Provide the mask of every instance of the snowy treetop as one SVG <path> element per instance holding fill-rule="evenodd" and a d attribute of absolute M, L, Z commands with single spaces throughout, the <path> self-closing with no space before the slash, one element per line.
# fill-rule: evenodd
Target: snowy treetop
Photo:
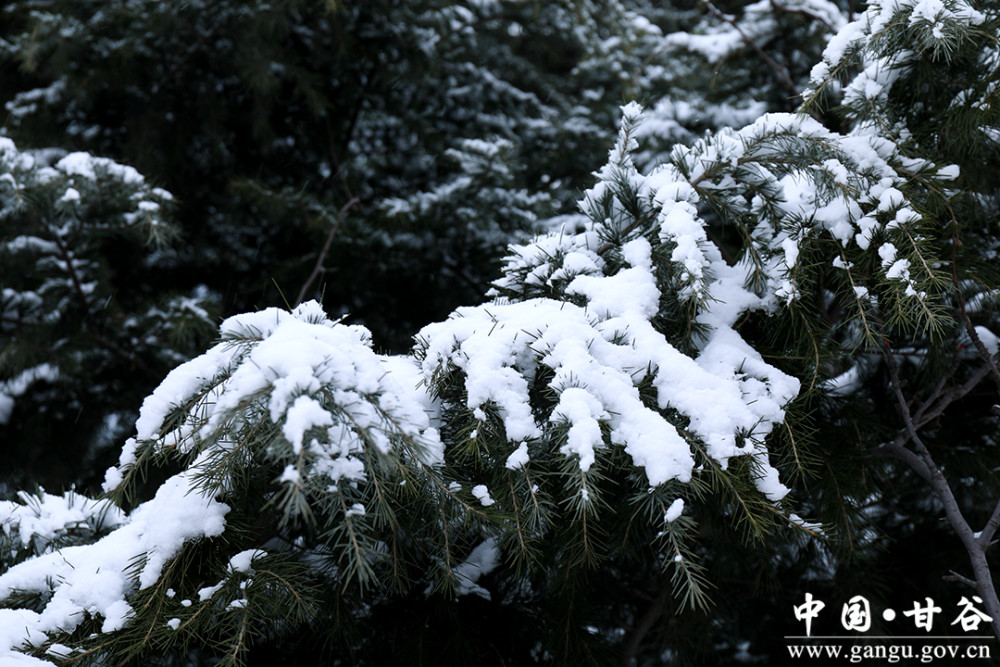
<path fill-rule="evenodd" d="M 872 108 L 886 118 L 891 93 L 898 82 L 906 80 L 926 60 L 953 62 L 962 43 L 979 40 L 986 45 L 979 53 L 978 62 L 965 62 L 960 65 L 966 75 L 944 83 L 941 89 L 953 95 L 951 114 L 966 108 L 970 113 L 989 111 L 987 102 L 996 89 L 996 71 L 1000 58 L 992 27 L 1000 17 L 994 8 L 978 7 L 963 0 L 894 0 L 890 2 L 874 2 L 855 20 L 844 27 L 827 44 L 821 61 L 811 71 L 811 89 L 803 95 L 807 100 L 814 98 L 829 85 L 843 86 L 843 102 L 851 118 L 864 121 L 861 126 L 872 123 Z M 911 141 L 916 124 L 905 122 L 889 128 L 868 128 L 869 133 L 886 132 L 904 142 Z M 961 81 L 971 81 L 972 85 L 952 92 L 952 86 Z M 922 105 L 918 102 L 906 115 L 920 114 Z M 987 133 L 983 139 L 992 143 L 997 139 Z"/>

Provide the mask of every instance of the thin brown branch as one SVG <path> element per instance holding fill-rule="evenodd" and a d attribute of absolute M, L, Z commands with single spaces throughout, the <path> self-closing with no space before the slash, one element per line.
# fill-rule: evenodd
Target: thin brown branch
<path fill-rule="evenodd" d="M 988 548 L 991 544 L 993 538 L 1000 524 L 1000 500 L 994 507 L 991 517 L 979 535 L 978 540 L 983 549 Z"/>
<path fill-rule="evenodd" d="M 819 14 L 802 8 L 793 8 L 780 4 L 775 0 L 771 0 L 772 7 L 777 11 L 790 14 L 803 16 L 809 20 L 821 23 L 830 34 L 835 34 L 837 31 L 828 21 Z"/>
<path fill-rule="evenodd" d="M 919 426 L 924 413 L 930 405 L 939 399 L 943 393 L 948 382 L 957 372 L 961 364 L 961 356 L 957 354 L 953 357 L 951 364 L 946 372 L 940 377 L 938 382 L 927 397 L 925 398 L 913 413 L 914 421 Z"/>
<path fill-rule="evenodd" d="M 905 444 L 909 437 L 905 432 L 900 434 L 891 442 L 871 450 L 871 454 L 884 454 L 892 456 L 906 464 L 917 474 L 928 483 L 932 482 L 930 471 L 922 459 L 913 452 L 905 448 Z"/>
<path fill-rule="evenodd" d="M 929 485 L 944 508 L 946 519 L 967 551 L 975 578 L 975 588 L 983 600 L 987 613 L 992 619 L 991 626 L 995 636 L 1000 639 L 1000 601 L 994 584 L 990 567 L 986 557 L 985 548 L 962 513 L 961 509 L 950 485 L 919 435 L 903 392 L 898 365 L 892 350 L 887 346 L 885 356 L 892 387 L 907 434 L 930 473 Z"/>
<path fill-rule="evenodd" d="M 980 355 L 986 362 L 986 364 L 996 384 L 1000 389 L 1000 370 L 997 365 L 995 356 L 989 352 L 972 323 L 966 311 L 966 307 L 964 297 L 961 293 L 961 290 L 956 290 L 958 296 L 960 308 L 959 310 L 961 319 L 969 336 Z"/>
<path fill-rule="evenodd" d="M 328 232 L 323 246 L 317 258 L 316 262 L 310 275 L 298 293 L 294 307 L 302 303 L 317 278 L 326 271 L 324 266 L 334 239 L 338 232 L 344 218 L 350 209 L 360 202 L 356 196 L 350 199 L 346 204 L 339 209 L 336 219 Z"/>
<path fill-rule="evenodd" d="M 800 91 L 791 78 L 786 67 L 779 63 L 767 53 L 752 39 L 746 33 L 731 16 L 724 14 L 709 0 L 703 1 L 710 14 L 727 23 L 737 31 L 744 43 L 754 51 L 760 59 L 776 73 L 781 84 L 789 93 L 791 98 L 796 98 L 800 96 Z"/>
<path fill-rule="evenodd" d="M 950 570 L 948 575 L 941 577 L 945 581 L 951 581 L 961 583 L 975 590 L 977 590 L 976 582 L 959 574 L 953 570 Z"/>
<path fill-rule="evenodd" d="M 961 242 L 959 235 L 961 227 L 956 213 L 948 197 L 931 185 L 931 190 L 943 199 L 950 215 L 951 221 L 951 258 L 952 282 L 959 305 L 959 316 L 976 349 L 986 362 L 997 385 L 1000 390 L 1000 369 L 998 369 L 995 357 L 987 349 L 975 330 L 968 315 L 966 302 L 961 287 L 961 282 L 958 275 L 958 262 L 957 249 Z M 926 184 L 926 179 L 920 178 L 922 182 Z"/>
<path fill-rule="evenodd" d="M 930 474 L 930 483 L 933 489 L 943 503 L 947 517 L 955 530 L 961 534 L 967 532 L 971 535 L 971 529 L 960 509 L 949 484 L 917 431 L 908 402 L 903 394 L 898 365 L 892 350 L 887 348 L 885 355 L 891 382 L 891 387 L 895 396 L 900 415 L 903 420 L 906 434 L 915 447 L 919 455 Z"/>
<path fill-rule="evenodd" d="M 649 605 L 640 619 L 629 635 L 621 662 L 622 667 L 628 667 L 634 664 L 635 660 L 639 654 L 643 641 L 661 615 L 666 604 L 670 597 L 670 586 L 665 583 L 659 594 Z"/>
<path fill-rule="evenodd" d="M 920 428 L 940 416 L 951 403 L 964 397 L 983 381 L 991 372 L 989 366 L 983 365 L 963 384 L 942 393 L 937 402 L 931 407 L 926 407 L 931 403 L 927 401 L 916 410 L 913 417 L 915 428 Z"/>

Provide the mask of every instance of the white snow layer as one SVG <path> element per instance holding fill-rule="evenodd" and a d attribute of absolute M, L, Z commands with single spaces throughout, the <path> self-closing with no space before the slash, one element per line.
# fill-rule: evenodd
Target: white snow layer
<path fill-rule="evenodd" d="M 230 440 L 213 437 L 237 424 L 246 404 L 257 400 L 287 439 L 289 456 L 300 457 L 299 471 L 287 481 L 299 484 L 300 476 L 320 478 L 324 484 L 363 477 L 362 436 L 386 453 L 397 435 L 422 444 L 425 462 L 436 463 L 443 456 L 437 432 L 431 425 L 430 398 L 419 384 L 419 370 L 411 360 L 381 357 L 372 352 L 367 330 L 330 322 L 315 301 L 289 312 L 273 309 L 230 318 L 221 325 L 221 342 L 201 356 L 174 369 L 144 403 L 136 424 L 137 436 L 125 442 L 118 465 L 107 472 L 106 489 L 117 487 L 136 460 L 137 449 L 145 445 L 199 452 L 191 467 L 166 481 L 153 498 L 126 517 L 110 503 L 70 497 L 24 498 L 28 504 L 0 503 L 0 520 L 7 535 L 18 535 L 21 540 L 50 540 L 62 529 L 88 520 L 103 511 L 103 528 L 118 528 L 90 545 L 61 548 L 16 565 L 0 576 L 0 600 L 16 591 L 52 594 L 41 613 L 25 610 L 0 610 L 0 659 L 33 660 L 10 652 L 21 645 L 44 642 L 47 633 L 73 629 L 88 616 L 102 617 L 102 631 L 110 632 L 126 625 L 132 612 L 127 596 L 156 582 L 162 569 L 187 541 L 221 535 L 229 508 L 196 482 L 202 469 L 217 451 L 235 446 Z M 252 573 L 252 562 L 266 553 L 252 549 L 232 556 L 228 567 L 234 572 Z M 178 424 L 170 420 L 178 405 L 194 406 Z M 88 163 L 74 157 L 68 167 L 82 172 Z M 480 497 L 484 504 L 492 501 L 486 492 Z M 351 511 L 365 512 L 360 504 Z"/>
<path fill-rule="evenodd" d="M 443 452 L 437 430 L 430 424 L 429 397 L 417 384 L 420 378 L 411 360 L 378 356 L 371 349 L 370 335 L 365 328 L 331 322 L 316 302 L 308 302 L 289 312 L 274 308 L 229 318 L 220 325 L 222 341 L 206 353 L 174 369 L 141 406 L 136 439 L 157 441 L 162 447 L 189 450 L 236 426 L 247 403 L 260 402 L 291 446 L 290 454 L 302 460 L 295 473 L 281 478 L 296 485 L 302 477 L 323 477 L 335 484 L 342 478 L 363 480 L 363 462 L 358 458 L 367 440 L 384 453 L 391 449 L 392 437 L 406 437 L 422 445 L 426 463 L 440 462 Z M 118 466 L 107 471 L 105 488 L 117 486 L 135 459 L 135 442 L 129 442 L 123 450 Z M 190 417 L 171 429 L 165 426 L 176 405 L 191 404 L 198 406 L 186 412 Z"/>
<path fill-rule="evenodd" d="M 764 471 L 771 471 L 766 452 L 750 443 L 764 438 L 775 423 L 783 421 L 783 406 L 798 393 L 798 381 L 770 366 L 730 326 L 743 308 L 760 300 L 730 280 L 714 282 L 717 313 L 710 306 L 705 319 L 715 326 L 696 359 L 679 352 L 649 321 L 658 311 L 659 291 L 652 268 L 649 242 L 641 238 L 630 242 L 622 249 L 629 266 L 612 275 L 578 275 L 566 290 L 586 298 L 586 307 L 544 298 L 458 309 L 449 320 L 424 327 L 419 336 L 425 345 L 423 368 L 428 382 L 440 369 L 453 366 L 464 370 L 468 408 L 485 416 L 482 408 L 491 404 L 501 416 L 508 439 L 515 444 L 507 466 L 514 467 L 528 463 L 524 441 L 542 438 L 546 424 L 536 422 L 528 394 L 539 364 L 554 371 L 550 386 L 560 398 L 547 421 L 568 428 L 562 453 L 577 457 L 583 471 L 593 464 L 597 449 L 611 444 L 624 447 L 654 486 L 673 480 L 689 481 L 695 464 L 689 437 L 705 441 L 709 455 L 725 466 L 733 455 L 753 455 Z M 639 395 L 639 384 L 650 377 L 658 393 L 657 410 L 647 405 Z M 690 421 L 684 434 L 663 413 L 675 409 Z M 765 493 L 777 501 L 788 490 L 769 481 Z M 610 443 L 603 440 L 601 423 L 610 427 Z M 717 254 L 708 253 L 715 262 L 723 262 Z M 700 237 L 689 244 L 697 248 Z M 667 206 L 663 218 L 671 216 Z"/>
<path fill-rule="evenodd" d="M 0 661 L 22 659 L 11 651 L 22 645 L 37 645 L 46 640 L 46 633 L 65 631 L 70 632 L 88 617 L 100 616 L 103 620 L 101 630 L 107 633 L 127 625 L 132 610 L 126 599 L 128 595 L 152 585 L 157 581 L 165 564 L 178 553 L 185 542 L 221 534 L 229 507 L 198 490 L 196 480 L 199 470 L 197 461 L 191 468 L 167 480 L 158 490 L 153 499 L 137 507 L 124 521 L 124 525 L 92 544 L 62 548 L 13 566 L 0 576 L 0 599 L 7 598 L 15 592 L 52 594 L 40 613 L 25 609 L 0 609 Z M 142 562 L 141 568 L 131 567 L 136 562 Z"/>
<path fill-rule="evenodd" d="M 684 507 L 684 500 L 680 498 L 676 498 L 672 503 L 665 513 L 664 520 L 666 523 L 670 523 L 676 520 L 682 515 Z"/>
<path fill-rule="evenodd" d="M 73 492 L 67 492 L 60 497 L 43 492 L 35 496 L 22 491 L 17 494 L 21 502 L 0 501 L 0 526 L 5 536 L 25 547 L 31 545 L 37 553 L 46 553 L 53 550 L 53 546 L 73 531 L 99 531 L 116 527 L 122 524 L 126 518 L 120 509 L 108 500 L 93 500 Z"/>
<path fill-rule="evenodd" d="M 481 576 L 488 574 L 499 565 L 502 560 L 500 552 L 493 538 L 489 538 L 474 549 L 463 563 L 454 568 L 453 572 L 458 582 L 457 595 L 463 595 L 474 594 L 482 597 L 487 600 L 491 599 L 491 593 L 477 583 Z"/>

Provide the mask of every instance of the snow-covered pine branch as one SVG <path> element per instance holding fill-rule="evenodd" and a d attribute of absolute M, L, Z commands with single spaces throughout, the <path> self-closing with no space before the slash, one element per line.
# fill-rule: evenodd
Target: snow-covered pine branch
<path fill-rule="evenodd" d="M 341 586 L 405 589 L 409 576 L 423 577 L 402 545 L 420 539 L 432 570 L 461 588 L 461 553 L 474 547 L 476 535 L 494 535 L 505 548 L 521 537 L 524 545 L 545 537 L 567 501 L 575 523 L 595 514 L 609 479 L 627 479 L 635 497 L 648 496 L 661 510 L 644 512 L 645 535 L 663 536 L 662 566 L 694 567 L 678 555 L 685 520 L 663 529 L 679 494 L 705 468 L 724 476 L 733 458 L 748 458 L 742 482 L 773 504 L 787 493 L 769 459 L 764 441 L 797 391 L 797 382 L 763 361 L 732 327 L 741 311 L 765 303 L 745 288 L 742 269 L 727 266 L 707 239 L 682 239 L 670 222 L 652 209 L 656 193 L 627 161 L 639 109 L 631 105 L 611 164 L 587 200 L 591 214 L 608 206 L 616 219 L 599 219 L 571 243 L 581 250 L 571 262 L 591 261 L 586 275 L 569 276 L 558 298 L 534 298 L 459 310 L 453 318 L 423 330 L 418 348 L 419 361 L 374 355 L 365 330 L 332 322 L 311 302 L 290 313 L 273 309 L 227 319 L 215 348 L 172 371 L 145 403 L 119 463 L 108 472 L 106 488 L 122 502 L 133 502 L 144 478 L 160 465 L 181 465 L 153 497 L 122 518 L 122 525 L 92 544 L 61 549 L 15 565 L 0 577 L 6 596 L 37 595 L 30 608 L 12 610 L 6 646 L 63 644 L 87 627 L 97 634 L 92 650 L 114 651 L 101 635 L 131 627 L 188 628 L 181 608 L 164 617 L 168 589 L 188 600 L 198 591 L 182 591 L 173 565 L 208 547 L 220 582 L 227 562 L 249 547 L 328 563 L 319 570 Z M 676 287 L 658 268 L 674 266 L 663 248 L 682 245 L 702 262 L 705 291 L 697 301 L 705 332 L 689 355 L 674 346 L 654 324 L 663 292 Z M 470 437 L 483 448 L 474 465 L 463 465 L 461 441 Z M 606 559 L 595 536 L 580 564 Z M 202 619 L 215 599 L 210 594 L 188 612 Z M 461 429 L 470 418 L 483 423 L 482 436 Z M 156 593 L 158 603 L 136 608 L 135 598 Z M 504 289 L 509 289 L 519 273 L 512 264 Z M 609 469 L 607 453 L 627 454 Z M 529 508 L 546 507 L 548 521 Z M 513 475 L 534 482 L 513 486 Z M 274 515 L 261 524 L 262 510 Z M 540 239 L 538 252 L 553 240 Z M 507 488 L 494 484 L 507 475 Z"/>
<path fill-rule="evenodd" d="M 42 492 L 31 494 L 22 491 L 18 495 L 18 502 L 6 501 L 0 502 L 0 524 L 2 531 L 0 538 L 0 561 L 8 566 L 25 559 L 54 551 L 65 547 L 94 541 L 97 536 L 121 525 L 124 519 L 121 509 L 106 499 L 92 500 L 71 491 L 58 496 Z"/>
<path fill-rule="evenodd" d="M 133 493 L 154 460 L 179 462 L 184 469 L 161 484 L 155 496 L 124 516 L 112 513 L 120 527 L 90 544 L 49 550 L 0 574 L 0 593 L 5 599 L 35 597 L 25 608 L 0 610 L 0 648 L 6 652 L 23 644 L 51 649 L 51 638 L 65 638 L 84 627 L 107 633 L 135 624 L 163 630 L 192 632 L 247 597 L 221 603 L 216 593 L 231 576 L 232 563 L 244 550 L 224 551 L 251 522 L 268 549 L 283 550 L 306 530 L 321 531 L 323 547 L 312 558 L 345 579 L 368 581 L 379 567 L 378 554 L 398 526 L 394 513 L 413 503 L 413 495 L 447 495 L 447 487 L 427 489 L 423 471 L 441 462 L 441 444 L 425 409 L 430 400 L 416 387 L 418 372 L 405 359 L 383 359 L 372 353 L 365 329 L 331 323 L 312 301 L 290 313 L 273 309 L 229 319 L 220 327 L 221 341 L 207 353 L 176 368 L 145 401 L 138 420 L 136 438 L 127 441 L 118 465 L 108 471 L 106 487 L 120 498 Z M 184 590 L 185 576 L 174 566 L 202 542 L 227 532 L 228 540 L 215 546 L 218 585 Z M 55 542 L 67 520 L 31 523 L 34 541 Z M 134 599 L 155 591 L 161 598 L 155 611 L 134 608 Z M 258 595 L 276 586 L 294 593 L 285 581 L 256 576 Z M 116 507 L 84 500 L 85 521 L 97 511 L 118 512 Z M 263 491 L 253 511 L 232 508 L 253 494 L 255 486 Z M 14 530 L 30 519 L 27 508 L 10 510 Z M 91 637 L 94 645 L 82 650 L 112 650 L 102 640 Z M 260 525 L 262 511 L 277 515 Z M 254 559 L 268 556 L 260 549 Z"/>
<path fill-rule="evenodd" d="M 725 129 L 673 150 L 665 163 L 641 174 L 633 162 L 643 111 L 629 103 L 616 145 L 583 201 L 584 229 L 553 233 L 512 248 L 490 303 L 462 309 L 421 331 L 411 357 L 376 355 L 366 329 L 331 321 L 313 301 L 288 311 L 270 309 L 227 319 L 214 348 L 173 370 L 147 400 L 105 487 L 119 505 L 98 501 L 67 502 L 56 520 L 31 524 L 30 504 L 6 507 L 5 529 L 26 547 L 22 526 L 33 525 L 33 554 L 1 574 L 0 651 L 66 656 L 82 651 L 98 660 L 197 639 L 213 624 L 225 629 L 215 643 L 236 662 L 253 633 L 276 632 L 320 603 L 319 588 L 333 589 L 351 623 L 360 621 L 393 595 L 491 595 L 507 604 L 521 597 L 561 591 L 559 583 L 623 558 L 642 558 L 671 574 L 676 597 L 696 606 L 704 604 L 708 583 L 693 536 L 697 521 L 732 521 L 760 534 L 781 523 L 813 530 L 788 510 L 778 467 L 781 443 L 774 433 L 802 388 L 778 354 L 763 355 L 750 322 L 781 321 L 820 299 L 843 306 L 849 346 L 877 343 L 891 330 L 940 333 L 946 318 L 948 256 L 929 214 L 943 206 L 958 170 L 915 155 L 905 139 L 866 122 L 841 135 L 803 114 L 768 114 L 740 130 Z M 711 493 L 723 498 L 729 517 L 704 516 Z M 490 155 L 490 145 L 466 144 L 459 161 Z M 400 213 L 419 212 L 421 196 L 392 203 Z M 91 532 L 64 545 L 69 520 Z M 98 508 L 114 521 L 95 522 Z"/>
<path fill-rule="evenodd" d="M 423 329 L 418 352 L 432 389 L 441 378 L 464 383 L 466 407 L 478 421 L 486 421 L 485 405 L 499 415 L 508 441 L 516 448 L 507 465 L 512 468 L 530 464 L 526 443 L 541 440 L 552 423 L 563 423 L 568 430 L 562 453 L 577 457 L 584 473 L 594 463 L 595 451 L 609 445 L 623 446 L 654 488 L 671 480 L 689 481 L 694 473 L 696 445 L 724 467 L 734 455 L 757 455 L 762 491 L 775 501 L 785 495 L 759 444 L 782 415 L 781 407 L 797 394 L 797 382 L 764 362 L 731 328 L 742 310 L 763 305 L 758 297 L 744 289 L 744 275 L 727 267 L 696 221 L 677 228 L 674 200 L 655 212 L 656 193 L 675 193 L 676 185 L 640 176 L 628 160 L 632 130 L 639 119 L 638 105 L 628 106 L 621 136 L 596 187 L 587 193 L 583 206 L 592 221 L 587 230 L 574 236 L 555 234 L 516 248 L 505 277 L 496 284 L 500 294 L 531 293 L 538 288 L 551 295 L 460 309 L 449 320 Z M 686 292 L 701 295 L 705 302 L 698 316 L 708 331 L 694 359 L 680 351 L 653 325 L 662 297 L 679 285 L 662 280 L 662 264 L 678 263 L 686 281 L 700 278 L 703 284 Z M 656 391 L 656 404 L 647 406 L 638 391 L 648 377 Z M 543 394 L 539 377 L 554 403 L 543 407 L 531 396 Z M 666 261 L 664 246 L 680 247 L 682 252 Z M 661 411 L 674 412 L 672 422 Z"/>
<path fill-rule="evenodd" d="M 63 644 L 83 626 L 101 635 L 139 626 L 184 630 L 192 620 L 222 613 L 211 591 L 196 605 L 172 610 L 168 589 L 188 600 L 205 587 L 183 592 L 172 565 L 210 547 L 213 582 L 225 582 L 231 559 L 247 551 L 321 565 L 313 574 L 345 590 L 404 591 L 416 580 L 438 581 L 442 591 L 468 590 L 461 557 L 488 536 L 507 559 L 532 568 L 550 543 L 568 541 L 572 567 L 591 568 L 617 553 L 607 524 L 619 524 L 623 510 L 638 517 L 631 538 L 659 545 L 656 557 L 691 604 L 704 604 L 703 578 L 687 539 L 700 498 L 712 488 L 729 488 L 742 520 L 759 530 L 774 523 L 786 491 L 766 445 L 800 383 L 764 358 L 738 331 L 750 312 L 768 317 L 796 304 L 811 267 L 799 259 L 812 245 L 821 244 L 845 273 L 867 261 L 864 287 L 901 301 L 933 302 L 917 265 L 888 251 L 894 235 L 917 236 L 920 219 L 900 171 L 930 173 L 934 165 L 904 158 L 890 141 L 864 134 L 838 136 L 803 115 L 768 115 L 740 131 L 726 130 L 673 152 L 668 163 L 643 176 L 630 160 L 642 109 L 626 105 L 619 141 L 581 205 L 590 222 L 577 234 L 552 234 L 513 248 L 492 303 L 457 310 L 450 319 L 423 328 L 413 358 L 376 356 L 364 329 L 331 322 L 313 301 L 289 313 L 275 308 L 228 319 L 220 328 L 220 342 L 203 355 L 174 369 L 146 401 L 117 466 L 108 471 L 106 488 L 122 502 L 136 501 L 142 478 L 166 464 L 182 467 L 105 538 L 28 559 L 0 576 L 6 596 L 40 595 L 29 609 L 12 610 L 6 646 Z M 739 260 L 728 263 L 710 233 L 712 216 L 736 227 L 744 243 Z M 877 315 L 878 299 L 862 299 L 853 287 L 847 294 L 863 313 Z M 114 651 L 115 640 L 94 639 L 93 650 Z M 135 598 L 156 595 L 158 603 L 135 608 Z"/>

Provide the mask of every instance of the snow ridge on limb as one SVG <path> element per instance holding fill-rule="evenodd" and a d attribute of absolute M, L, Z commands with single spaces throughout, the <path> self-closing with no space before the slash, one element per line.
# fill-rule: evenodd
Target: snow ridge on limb
<path fill-rule="evenodd" d="M 496 303 L 460 309 L 447 321 L 427 326 L 418 337 L 425 379 L 431 387 L 458 371 L 463 377 L 465 407 L 481 422 L 489 409 L 498 413 L 511 446 L 543 439 L 555 423 L 567 429 L 560 453 L 578 458 L 580 470 L 589 471 L 598 449 L 622 446 L 653 486 L 691 480 L 696 464 L 695 450 L 702 449 L 724 469 L 733 456 L 751 456 L 759 468 L 760 489 L 774 502 L 786 495 L 761 443 L 783 416 L 783 406 L 798 394 L 798 381 L 766 363 L 732 328 L 741 311 L 764 307 L 766 301 L 748 291 L 707 238 L 695 204 L 698 198 L 690 182 L 704 180 L 704 171 L 724 156 L 709 156 L 684 165 L 697 171 L 688 179 L 672 165 L 646 176 L 638 174 L 629 156 L 642 111 L 636 103 L 623 107 L 624 122 L 608 164 L 598 173 L 599 183 L 587 192 L 581 206 L 592 222 L 576 235 L 551 234 L 527 246 L 515 246 L 495 290 L 507 298 Z M 664 294 L 676 295 L 693 313 L 703 335 L 692 337 L 693 348 L 686 353 L 658 327 Z M 554 403 L 541 413 L 532 399 L 544 374 L 546 390 L 554 393 Z M 640 394 L 645 383 L 655 388 L 655 400 Z"/>
<path fill-rule="evenodd" d="M 733 456 L 749 455 L 756 461 L 759 489 L 774 502 L 786 494 L 762 444 L 774 426 L 784 420 L 783 407 L 799 393 L 798 381 L 768 363 L 734 329 L 739 318 L 749 311 L 772 312 L 799 299 L 800 256 L 819 238 L 850 256 L 879 253 L 882 283 L 894 284 L 897 298 L 923 302 L 934 275 L 918 273 L 916 263 L 895 254 L 893 238 L 914 238 L 922 217 L 902 191 L 908 171 L 930 170 L 933 164 L 903 159 L 893 143 L 871 137 L 837 135 L 805 115 L 769 114 L 741 130 L 724 130 L 689 147 L 676 147 L 668 163 L 642 176 L 629 158 L 643 111 L 637 104 L 624 106 L 622 130 L 596 186 L 587 192 L 580 207 L 591 221 L 581 233 L 545 235 L 530 245 L 514 246 L 494 293 L 506 299 L 479 307 L 459 309 L 449 321 L 427 326 L 418 337 L 428 386 L 461 374 L 464 406 L 478 422 L 496 411 L 511 447 L 544 439 L 554 423 L 568 429 L 560 453 L 578 457 L 581 470 L 588 471 L 601 447 L 621 445 L 654 486 L 673 480 L 690 482 L 699 448 L 725 469 Z M 706 232 L 708 211 L 735 226 L 745 240 L 740 258 L 730 265 Z M 556 401 L 543 409 L 533 400 L 541 377 Z M 655 389 L 655 397 L 639 395 L 646 382 Z M 864 308 L 868 306 L 856 290 L 849 295 Z M 857 287 L 880 276 L 855 277 Z"/>
<path fill-rule="evenodd" d="M 579 276 L 567 287 L 567 296 L 583 296 L 585 305 L 545 298 L 459 309 L 451 320 L 427 326 L 421 333 L 425 378 L 431 384 L 451 366 L 464 372 L 468 408 L 484 420 L 483 406 L 490 404 L 500 412 L 508 440 L 514 443 L 541 438 L 549 423 L 565 423 L 569 431 L 563 453 L 578 456 L 581 469 L 587 470 L 594 461 L 594 450 L 612 443 L 624 447 L 654 487 L 672 480 L 690 481 L 695 464 L 688 437 L 703 439 L 711 456 L 725 466 L 730 457 L 754 451 L 741 443 L 747 437 L 762 438 L 782 417 L 782 406 L 797 394 L 797 381 L 769 366 L 730 328 L 725 329 L 726 343 L 713 336 L 706 342 L 703 354 L 694 359 L 678 351 L 649 323 L 657 310 L 658 291 L 651 270 L 649 242 L 641 238 L 629 242 L 622 251 L 636 263 L 608 276 Z M 532 415 L 530 392 L 539 366 L 545 366 L 554 374 L 548 385 L 559 397 L 546 421 Z M 651 378 L 660 398 L 652 407 L 640 398 L 639 385 Z M 685 436 L 659 410 L 676 409 L 689 420 Z M 610 443 L 605 441 L 601 424 L 610 426 Z M 774 489 L 775 501 L 785 493 Z M 721 351 L 725 344 L 734 350 Z"/>
<path fill-rule="evenodd" d="M 223 544 L 218 583 L 177 599 L 165 582 L 178 580 L 172 566 L 199 544 L 231 530 L 228 519 L 233 499 L 246 494 L 250 478 L 262 476 L 270 489 L 259 502 L 278 506 L 288 527 L 313 522 L 328 530 L 326 558 L 341 556 L 339 578 L 371 576 L 371 553 L 359 554 L 360 564 L 337 552 L 344 542 L 374 542 L 371 516 L 380 510 L 372 487 L 394 472 L 390 460 L 406 460 L 419 472 L 441 463 L 441 441 L 431 423 L 433 405 L 416 383 L 417 371 L 406 359 L 381 357 L 372 352 L 367 330 L 330 321 L 314 301 L 288 312 L 273 308 L 228 319 L 220 327 L 221 341 L 201 356 L 177 367 L 144 402 L 136 427 L 138 433 L 125 444 L 118 465 L 108 470 L 105 488 L 118 499 L 126 498 L 154 460 L 172 459 L 185 468 L 162 483 L 153 498 L 126 514 L 108 500 L 43 498 L 24 507 L 10 502 L 0 506 L 4 529 L 18 539 L 48 540 L 38 548 L 42 554 L 12 566 L 0 578 L 0 598 L 36 601 L 24 608 L 0 610 L 0 656 L 16 650 L 47 650 L 58 658 L 59 643 L 80 626 L 94 629 L 93 643 L 131 626 L 142 613 L 134 608 L 136 596 L 165 595 L 175 618 L 154 620 L 158 633 L 199 627 L 221 611 L 248 609 L 255 597 L 291 592 L 299 608 L 304 604 L 301 592 L 287 591 L 287 577 L 251 576 L 250 561 L 265 560 L 270 575 L 276 570 L 270 548 L 239 551 L 240 537 Z M 57 542 L 67 526 L 83 523 L 107 535 L 83 544 Z M 331 526 L 330 514 L 339 515 L 341 524 Z M 42 528 L 46 534 L 24 535 Z"/>
<path fill-rule="evenodd" d="M 108 499 L 93 500 L 71 491 L 58 496 L 40 490 L 36 495 L 22 491 L 17 494 L 18 502 L 0 500 L 0 560 L 9 563 L 18 562 L 28 557 L 51 552 L 60 547 L 84 543 L 107 531 L 119 527 L 124 521 L 124 513 Z"/>
<path fill-rule="evenodd" d="M 199 357 L 176 368 L 144 402 L 136 424 L 137 436 L 126 444 L 118 465 L 107 472 L 105 490 L 117 488 L 145 453 L 176 452 L 195 455 L 204 452 L 229 458 L 241 445 L 233 436 L 264 418 L 280 432 L 280 437 L 263 454 L 285 466 L 280 479 L 293 487 L 337 485 L 342 480 L 365 480 L 364 465 L 359 455 L 369 446 L 386 455 L 402 440 L 429 465 L 441 460 L 441 444 L 417 389 L 402 388 L 389 370 L 390 359 L 374 354 L 367 329 L 331 322 L 316 302 L 310 301 L 289 312 L 275 308 L 229 318 L 220 325 L 221 342 Z"/>
<path fill-rule="evenodd" d="M 186 542 L 220 535 L 224 528 L 228 506 L 193 488 L 199 467 L 197 462 L 190 469 L 165 481 L 152 500 L 138 507 L 123 521 L 123 525 L 94 543 L 61 548 L 16 565 L 0 576 L 0 598 L 39 596 L 44 600 L 40 611 L 21 609 L 0 609 L 0 658 L 13 649 L 46 645 L 49 635 L 68 634 L 91 618 L 101 618 L 100 631 L 106 634 L 125 627 L 135 612 L 128 600 L 131 595 L 156 583 L 168 561 L 175 557 Z"/>

